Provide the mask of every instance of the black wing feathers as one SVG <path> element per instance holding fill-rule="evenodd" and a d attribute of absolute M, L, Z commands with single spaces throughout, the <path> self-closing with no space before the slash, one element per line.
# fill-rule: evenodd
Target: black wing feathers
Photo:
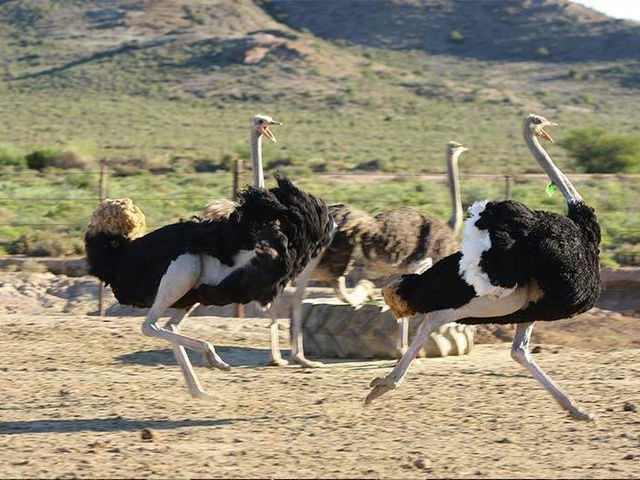
<path fill-rule="evenodd" d="M 166 226 L 134 240 L 101 234 L 85 236 L 85 243 L 91 272 L 110 285 L 120 303 L 139 306 L 151 306 L 161 279 L 171 262 L 184 253 L 205 254 L 217 258 L 225 265 L 232 266 L 239 250 L 255 251 L 255 256 L 249 264 L 235 270 L 218 285 L 200 287 L 191 291 L 176 303 L 175 307 L 187 307 L 197 302 L 214 305 L 258 301 L 263 304 L 269 303 L 305 266 L 311 257 L 330 242 L 331 222 L 326 206 L 321 200 L 298 189 L 283 175 L 277 175 L 278 186 L 269 190 L 249 187 L 241 191 L 238 206 L 229 218 L 212 221 L 185 221 Z"/>

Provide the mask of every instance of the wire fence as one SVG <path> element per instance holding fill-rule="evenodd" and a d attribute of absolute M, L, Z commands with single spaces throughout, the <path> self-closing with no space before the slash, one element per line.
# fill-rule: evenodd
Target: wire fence
<path fill-rule="evenodd" d="M 67 209 L 76 204 L 89 206 L 98 202 L 102 196 L 109 192 L 109 168 L 105 167 L 99 170 L 44 172 L 25 170 L 0 169 L 0 182 L 20 174 L 20 178 L 30 177 L 43 180 L 50 188 L 53 193 L 45 195 L 30 195 L 0 189 L 0 227 L 15 227 L 52 228 L 75 230 L 83 228 L 88 218 L 76 221 L 43 220 L 44 214 L 36 220 L 21 215 L 16 218 L 8 219 L 8 215 L 2 213 L 19 203 L 26 207 L 42 206 L 43 211 L 55 204 Z M 598 211 L 628 217 L 614 228 L 616 235 L 640 235 L 640 220 L 636 221 L 640 207 L 640 174 L 592 174 L 576 173 L 568 176 L 579 185 L 584 184 L 597 191 L 607 188 L 613 198 L 609 202 L 606 194 L 600 194 Z M 180 183 L 194 178 L 205 179 L 216 179 L 218 186 L 223 185 L 229 199 L 233 197 L 233 188 L 250 180 L 249 173 L 238 170 L 235 174 L 227 172 L 162 172 L 162 177 L 173 181 L 176 189 L 160 194 L 152 192 L 136 192 L 135 201 L 144 203 L 181 202 L 188 204 L 189 208 L 198 210 L 208 201 L 216 197 L 199 192 L 186 194 L 180 192 Z M 365 198 L 368 186 L 390 182 L 407 181 L 446 184 L 448 175 L 444 172 L 428 173 L 335 171 L 315 173 L 301 178 L 296 182 L 304 187 L 306 182 L 312 181 L 316 184 L 325 184 L 327 189 L 339 190 L 341 185 L 352 186 L 355 182 L 363 187 L 358 190 L 359 199 Z M 463 192 L 470 182 L 489 188 L 500 198 L 514 198 L 520 200 L 517 194 L 518 187 L 533 182 L 549 181 L 544 173 L 505 173 L 501 174 L 465 173 L 460 175 Z M 72 179 L 83 175 L 89 178 L 84 189 L 67 191 L 64 179 Z M 151 222 L 148 227 L 155 228 L 163 224 Z M 186 212 L 172 212 L 174 216 L 186 215 Z M 117 181 L 126 183 L 127 177 L 119 177 Z M 376 189 L 371 189 L 373 195 L 377 194 Z M 398 203 L 402 203 L 403 198 L 398 198 Z"/>

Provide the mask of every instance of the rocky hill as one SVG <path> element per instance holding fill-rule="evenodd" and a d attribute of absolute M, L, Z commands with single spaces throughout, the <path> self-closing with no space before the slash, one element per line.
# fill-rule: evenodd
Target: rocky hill
<path fill-rule="evenodd" d="M 622 131 L 634 131 L 640 81 L 640 26 L 636 23 L 615 20 L 566 0 L 398 0 L 380 1 L 358 0 L 222 0 L 0 1 L 0 112 L 13 118 L 3 141 L 23 147 L 35 144 L 63 144 L 79 140 L 90 143 L 99 157 L 116 153 L 128 157 L 165 155 L 168 151 L 197 158 L 246 153 L 245 141 L 228 140 L 251 112 L 268 111 L 295 121 L 283 130 L 281 167 L 300 165 L 309 158 L 322 160 L 314 168 L 327 171 L 370 165 L 390 172 L 408 167 L 441 172 L 441 146 L 463 130 L 465 140 L 481 155 L 490 154 L 490 161 L 473 161 L 468 166 L 478 171 L 491 170 L 513 157 L 514 141 L 494 142 L 486 131 L 502 132 L 503 140 L 516 137 L 521 114 L 536 110 L 566 124 L 609 124 Z M 425 116 L 438 119 L 438 123 L 425 122 Z"/>
<path fill-rule="evenodd" d="M 297 29 L 307 29 L 321 38 L 333 40 L 345 40 L 354 44 L 393 49 L 416 49 L 439 55 L 443 54 L 487 60 L 523 61 L 544 58 L 548 61 L 574 62 L 640 59 L 640 23 L 611 19 L 605 15 L 567 0 L 400 0 L 386 1 L 352 0 L 297 1 L 287 0 L 270 0 L 264 2 L 267 9 L 278 19 Z"/>

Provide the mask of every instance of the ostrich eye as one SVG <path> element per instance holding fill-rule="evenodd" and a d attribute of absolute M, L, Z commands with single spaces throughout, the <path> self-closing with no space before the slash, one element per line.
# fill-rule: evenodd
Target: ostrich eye
<path fill-rule="evenodd" d="M 261 119 L 259 120 L 258 121 L 259 124 L 263 124 L 264 122 L 265 121 Z"/>
<path fill-rule="evenodd" d="M 535 120 L 533 120 L 535 124 L 540 124 L 542 123 L 542 119 L 541 119 L 537 117 L 535 118 L 533 119 Z"/>

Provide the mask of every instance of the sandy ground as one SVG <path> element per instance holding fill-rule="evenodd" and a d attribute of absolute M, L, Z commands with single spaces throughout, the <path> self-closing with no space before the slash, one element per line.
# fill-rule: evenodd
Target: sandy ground
<path fill-rule="evenodd" d="M 240 320 L 199 317 L 188 322 L 185 332 L 211 341 L 234 367 L 230 373 L 197 368 L 202 383 L 217 399 L 211 403 L 190 398 L 170 350 L 162 342 L 140 335 L 140 317 L 100 318 L 69 314 L 3 315 L 0 319 L 0 477 L 334 477 L 401 478 L 448 477 L 555 477 L 640 477 L 640 414 L 623 408 L 627 401 L 640 410 L 640 348 L 590 348 L 546 345 L 534 358 L 581 403 L 599 417 L 597 425 L 572 421 L 532 379 L 509 357 L 507 344 L 478 345 L 470 356 L 418 360 L 402 386 L 369 407 L 362 406 L 370 379 L 388 372 L 394 361 L 332 363 L 322 370 L 266 367 L 267 319 Z M 142 428 L 151 428 L 153 439 L 144 442 L 141 437 Z M 289 330 L 281 329 L 283 342 Z"/>

